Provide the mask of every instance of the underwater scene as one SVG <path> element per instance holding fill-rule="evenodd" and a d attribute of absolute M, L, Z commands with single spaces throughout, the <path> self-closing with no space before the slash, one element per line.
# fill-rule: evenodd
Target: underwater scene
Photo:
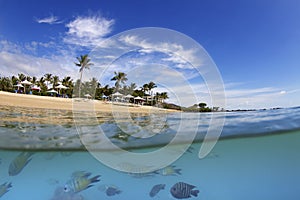
<path fill-rule="evenodd" d="M 300 200 L 300 107 L 279 109 L 238 112 L 216 113 L 217 117 L 225 117 L 225 122 L 220 138 L 212 150 L 203 158 L 199 158 L 199 152 L 208 129 L 212 113 L 153 113 L 148 115 L 132 114 L 129 122 L 126 118 L 117 121 L 108 113 L 96 113 L 97 124 L 77 121 L 75 126 L 73 111 L 34 109 L 7 106 L 0 109 L 0 199 L 7 200 L 29 199 L 34 200 L 83 200 L 116 199 L 124 200 L 135 199 L 190 199 L 213 200 L 264 200 L 268 199 L 277 200 L 287 199 L 292 200 Z M 178 149 L 183 154 L 167 165 L 155 170 L 147 170 L 141 162 L 142 169 L 138 172 L 139 166 L 122 160 L 122 154 L 113 149 L 103 143 L 103 135 L 121 149 L 137 154 L 154 152 L 168 144 L 177 132 L 180 123 L 182 134 L 191 134 L 191 127 L 197 127 L 197 132 L 192 144 L 184 145 L 186 141 L 182 137 L 182 143 L 173 144 L 172 149 Z M 111 155 L 112 159 L 120 159 L 122 164 L 117 168 L 110 167 L 107 163 L 101 161 L 96 154 L 106 153 L 111 151 L 115 151 Z M 162 158 L 150 160 L 155 166 Z"/>

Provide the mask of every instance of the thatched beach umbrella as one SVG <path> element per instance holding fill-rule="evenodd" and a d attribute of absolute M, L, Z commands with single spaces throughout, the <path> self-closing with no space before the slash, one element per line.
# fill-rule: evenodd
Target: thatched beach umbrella
<path fill-rule="evenodd" d="M 142 98 L 138 96 L 139 97 L 135 97 L 134 100 L 134 102 L 138 101 L 136 102 L 142 102 L 146 100 Z"/>
<path fill-rule="evenodd" d="M 20 83 L 24 85 L 24 90 L 26 94 L 26 85 L 29 85 L 27 86 L 32 85 L 32 83 L 28 81 L 26 79 Z"/>
<path fill-rule="evenodd" d="M 20 83 L 16 84 L 18 85 L 13 85 L 18 88 L 18 90 L 19 92 L 19 89 L 25 87 Z"/>
<path fill-rule="evenodd" d="M 51 93 L 54 94 L 52 93 L 58 94 L 58 92 L 56 90 L 52 89 L 52 90 L 47 91 L 47 93 Z"/>
<path fill-rule="evenodd" d="M 59 94 L 61 90 L 62 89 L 67 89 L 69 88 L 61 84 L 60 84 L 54 88 L 58 88 L 59 90 Z"/>
<path fill-rule="evenodd" d="M 30 88 L 33 90 L 36 90 L 40 92 L 41 88 L 39 86 L 35 85 L 34 86 Z"/>

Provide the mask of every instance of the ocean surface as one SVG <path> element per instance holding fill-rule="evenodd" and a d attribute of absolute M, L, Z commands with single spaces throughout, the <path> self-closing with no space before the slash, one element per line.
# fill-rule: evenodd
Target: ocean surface
<path fill-rule="evenodd" d="M 74 200 L 82 199 L 87 200 L 110 199 L 177 199 L 170 191 L 176 183 L 181 182 L 195 186 L 192 190 L 199 190 L 198 197 L 186 195 L 186 199 L 217 200 L 264 200 L 268 199 L 277 200 L 300 200 L 300 107 L 242 112 L 213 113 L 174 113 L 164 114 L 160 113 L 120 115 L 116 116 L 101 112 L 90 115 L 83 113 L 76 115 L 71 111 L 33 109 L 14 107 L 0 107 L 0 199 L 13 200 L 25 199 L 38 200 Z M 212 115 L 217 119 L 224 118 L 225 122 L 218 142 L 205 158 L 200 159 L 198 155 L 208 129 L 214 130 Z M 152 158 L 152 165 L 139 163 L 129 159 L 124 161 L 124 152 L 130 155 L 142 154 L 145 160 Z M 155 170 L 149 171 L 154 166 L 161 166 L 168 158 L 180 152 L 177 158 Z M 169 154 L 155 157 L 149 157 L 164 148 L 169 148 Z M 119 160 L 117 167 L 110 163 L 106 159 Z M 193 143 L 189 144 L 187 138 L 195 132 Z M 179 142 L 169 145 L 178 134 L 180 134 Z M 156 189 L 152 187 L 159 184 L 163 184 L 164 188 Z M 105 159 L 101 159 L 104 154 Z"/>

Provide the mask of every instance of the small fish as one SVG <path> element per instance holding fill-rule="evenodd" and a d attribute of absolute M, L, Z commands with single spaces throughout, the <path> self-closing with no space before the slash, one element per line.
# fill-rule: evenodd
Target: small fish
<path fill-rule="evenodd" d="M 170 191 L 173 197 L 174 197 L 178 199 L 182 199 L 189 198 L 192 196 L 190 195 L 197 197 L 199 192 L 199 190 L 193 190 L 196 186 L 191 185 L 183 182 L 178 182 L 171 187 Z"/>
<path fill-rule="evenodd" d="M 65 192 L 69 192 L 76 193 L 89 188 L 90 187 L 94 186 L 90 184 L 98 182 L 101 180 L 97 179 L 101 176 L 99 175 L 98 175 L 92 178 L 90 178 L 88 177 L 92 174 L 88 172 L 85 173 L 85 174 L 81 171 L 82 174 L 78 175 L 72 175 L 72 178 L 65 184 L 64 189 Z"/>
<path fill-rule="evenodd" d="M 161 175 L 166 176 L 177 175 L 181 175 L 181 170 L 183 170 L 175 167 L 177 166 L 173 165 L 169 165 L 171 166 L 168 166 L 160 170 Z"/>
<path fill-rule="evenodd" d="M 22 152 L 11 162 L 9 166 L 9 170 L 8 172 L 9 176 L 14 176 L 20 173 L 25 166 L 31 161 L 31 159 L 30 157 L 34 154 L 31 152 Z"/>
<path fill-rule="evenodd" d="M 54 190 L 53 198 L 52 196 L 51 200 L 84 200 L 85 198 L 83 196 L 76 193 L 68 192 L 70 193 L 65 192 L 63 187 L 57 187 L 55 191 Z"/>
<path fill-rule="evenodd" d="M 153 197 L 156 196 L 159 192 L 161 190 L 165 189 L 165 184 L 156 184 L 158 185 L 154 185 L 151 190 L 149 194 L 151 196 L 149 197 Z"/>
<path fill-rule="evenodd" d="M 0 186 L 0 197 L 1 197 L 7 192 L 8 192 L 11 187 L 12 187 L 11 183 L 6 183 L 8 182 L 4 183 L 1 185 Z"/>
<path fill-rule="evenodd" d="M 106 189 L 106 195 L 109 196 L 113 196 L 121 193 L 121 189 L 120 191 L 117 187 L 113 186 L 108 186 Z"/>

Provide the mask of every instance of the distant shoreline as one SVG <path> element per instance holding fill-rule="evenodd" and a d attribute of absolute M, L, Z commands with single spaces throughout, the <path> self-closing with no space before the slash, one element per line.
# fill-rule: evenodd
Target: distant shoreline
<path fill-rule="evenodd" d="M 41 96 L 24 94 L 13 93 L 0 91 L 0 106 L 11 106 L 20 107 L 33 108 L 48 109 L 69 110 L 73 110 L 73 100 L 71 99 L 56 97 Z M 126 106 L 126 110 L 123 105 L 117 105 L 110 103 L 102 101 L 96 100 L 92 100 L 82 99 L 88 101 L 92 101 L 96 112 L 105 112 L 112 113 L 113 110 L 117 110 L 121 112 L 124 111 L 131 113 L 143 113 L 145 114 L 155 112 L 177 112 L 179 111 L 169 109 L 165 109 L 149 106 Z"/>

